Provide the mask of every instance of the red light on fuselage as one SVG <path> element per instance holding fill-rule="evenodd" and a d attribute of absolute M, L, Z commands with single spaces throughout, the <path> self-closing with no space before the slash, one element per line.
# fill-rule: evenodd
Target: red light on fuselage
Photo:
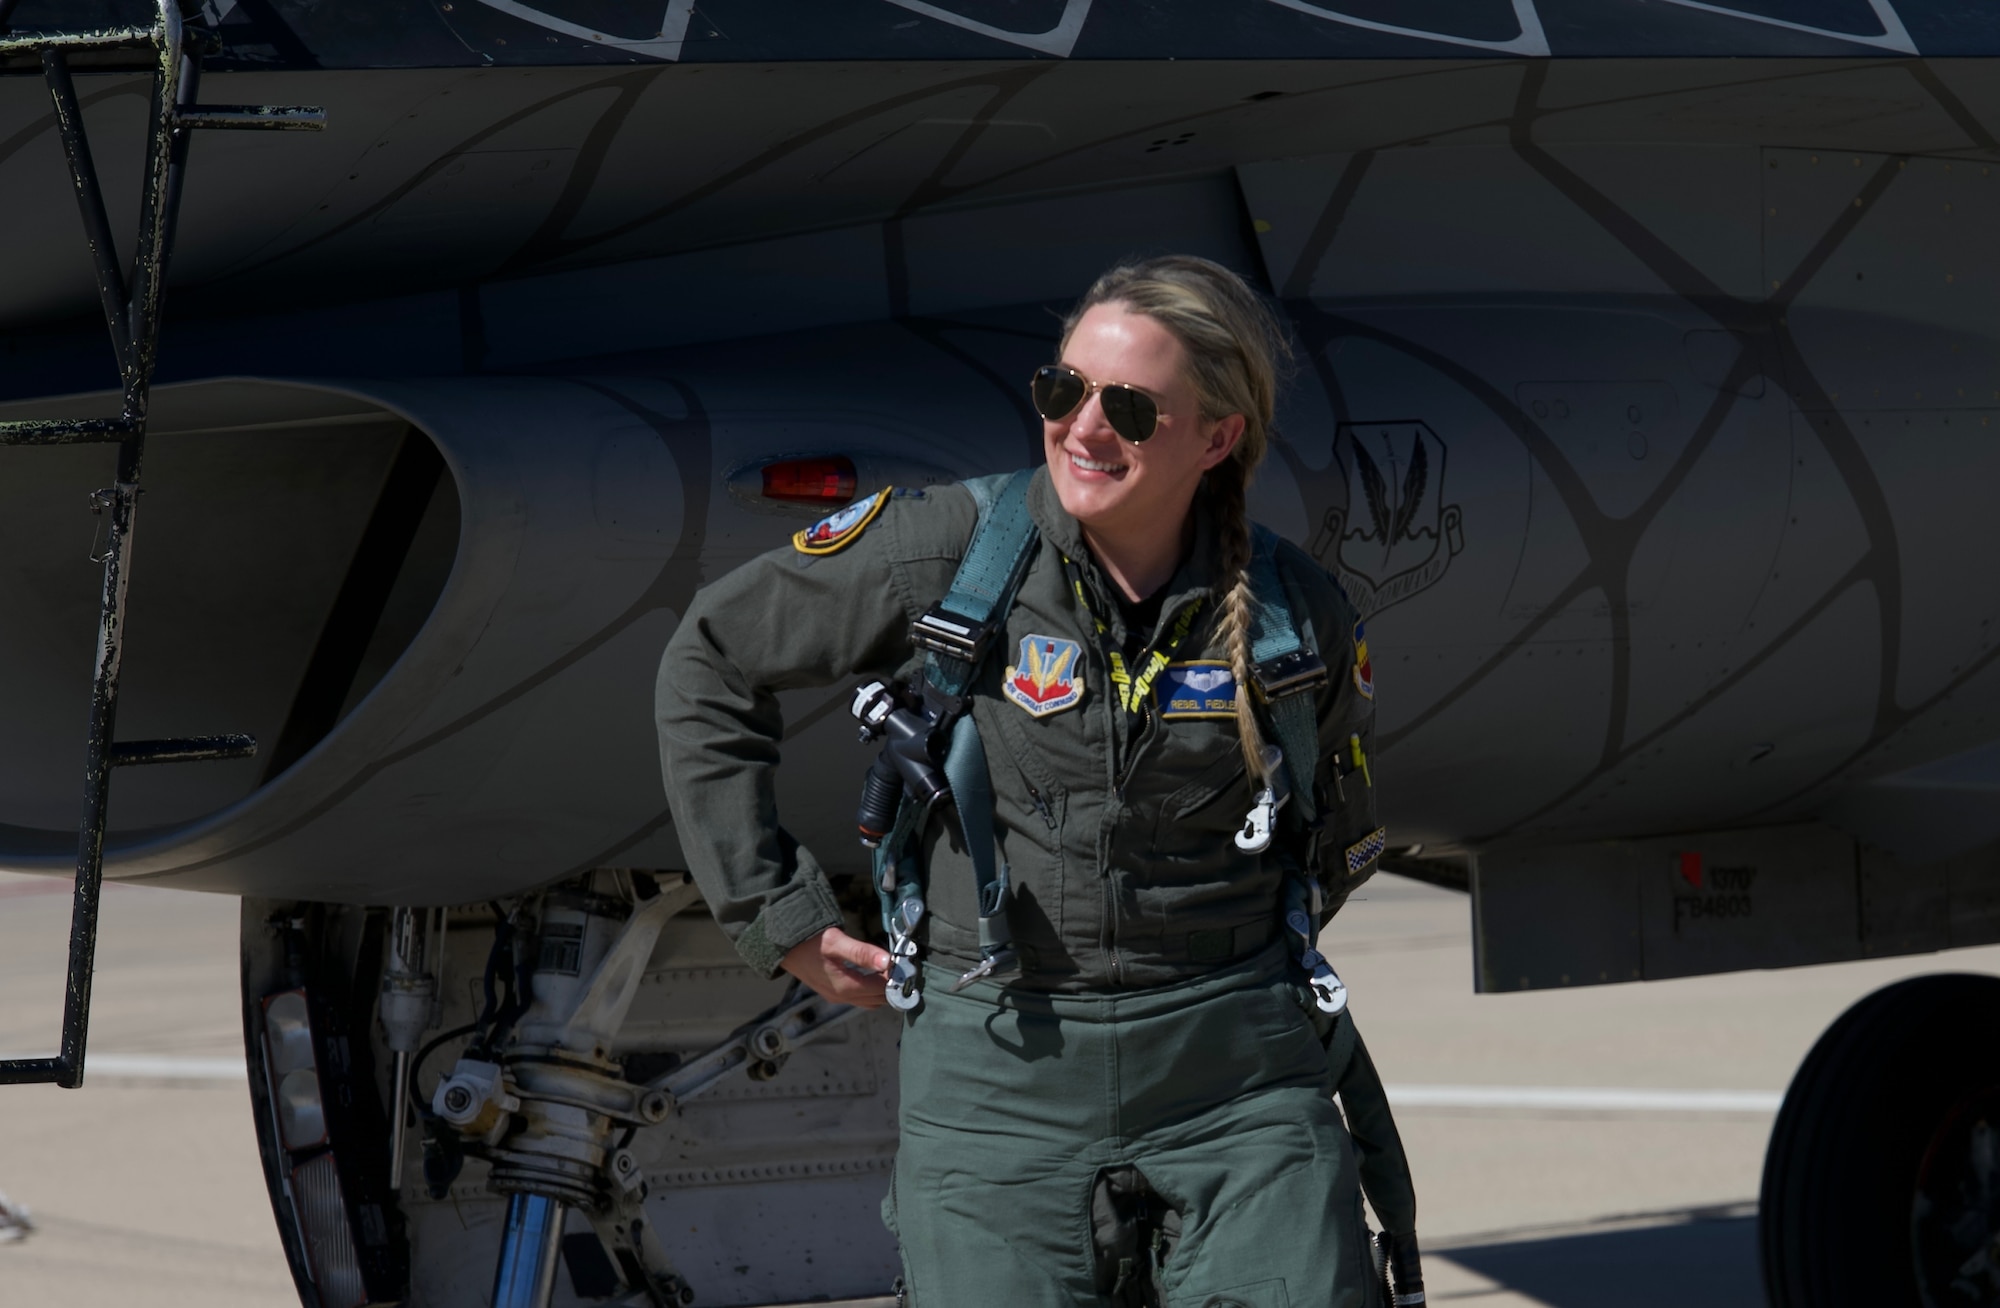
<path fill-rule="evenodd" d="M 780 461 L 762 468 L 762 497 L 781 502 L 838 507 L 853 500 L 857 484 L 856 470 L 851 460 L 843 456 Z"/>

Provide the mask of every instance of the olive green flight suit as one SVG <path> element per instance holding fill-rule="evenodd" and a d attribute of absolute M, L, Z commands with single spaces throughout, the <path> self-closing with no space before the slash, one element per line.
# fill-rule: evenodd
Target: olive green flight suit
<path fill-rule="evenodd" d="M 1277 559 L 1293 614 L 1306 614 L 1332 680 L 1319 697 L 1321 830 L 1252 856 L 1232 843 L 1253 800 L 1232 715 L 1167 716 L 1155 699 L 1128 714 L 1113 687 L 1109 654 L 1127 641 L 1114 595 L 1041 469 L 1028 495 L 1041 543 L 970 697 L 992 774 L 996 841 L 1015 888 L 1010 923 L 1023 971 L 952 995 L 949 983 L 979 960 L 973 871 L 955 816 L 946 810 L 922 836 L 929 916 L 918 934 L 928 969 L 921 1008 L 907 1019 L 902 1048 L 903 1133 L 890 1204 L 917 1308 L 1022 1308 L 1137 1303 L 1137 1281 L 1158 1281 L 1171 1308 L 1374 1304 L 1353 1146 L 1331 1097 L 1333 1067 L 1277 921 L 1287 859 L 1315 861 L 1332 906 L 1374 871 L 1379 844 L 1372 778 L 1372 701 L 1354 613 L 1337 586 L 1303 553 L 1286 544 Z M 774 692 L 915 672 L 909 623 L 946 594 L 977 522 L 970 493 L 953 487 L 893 496 L 833 554 L 773 551 L 700 591 L 662 657 L 656 704 L 665 776 L 682 847 L 715 915 L 752 968 L 774 975 L 786 950 L 843 919 L 820 863 L 778 824 L 773 776 L 782 729 Z M 1213 517 L 1198 497 L 1193 546 L 1170 582 L 1150 644 L 1175 662 L 1224 667 Z M 1001 692 L 1009 666 L 1028 662 L 1024 641 L 1038 650 L 1074 642 L 1082 695 L 1072 708 L 1037 716 Z M 1141 1231 L 1130 1258 L 1115 1246 Z"/>

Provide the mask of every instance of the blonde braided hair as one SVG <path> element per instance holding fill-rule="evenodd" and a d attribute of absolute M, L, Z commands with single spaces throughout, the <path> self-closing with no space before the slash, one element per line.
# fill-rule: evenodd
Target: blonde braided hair
<path fill-rule="evenodd" d="M 1115 267 L 1099 277 L 1063 324 L 1064 347 L 1085 312 L 1099 304 L 1116 303 L 1162 324 L 1181 342 L 1204 421 L 1241 413 L 1246 425 L 1231 457 L 1205 474 L 1204 487 L 1216 520 L 1221 553 L 1220 570 L 1227 587 L 1218 598 L 1223 636 L 1237 688 L 1235 714 L 1249 776 L 1264 781 L 1263 737 L 1251 700 L 1251 630 L 1253 599 L 1249 568 L 1252 548 L 1246 499 L 1249 483 L 1267 450 L 1281 368 L 1292 356 L 1282 325 L 1260 297 L 1235 273 L 1212 261 L 1190 256 L 1168 256 Z"/>

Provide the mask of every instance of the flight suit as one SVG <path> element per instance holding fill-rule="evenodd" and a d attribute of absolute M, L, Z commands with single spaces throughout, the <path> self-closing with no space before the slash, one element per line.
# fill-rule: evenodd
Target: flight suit
<path fill-rule="evenodd" d="M 1333 907 L 1373 871 L 1381 846 L 1372 777 L 1372 690 L 1361 627 L 1340 588 L 1300 550 L 1280 547 L 1278 573 L 1331 675 L 1318 700 L 1320 826 L 1250 855 L 1232 843 L 1254 799 L 1229 705 L 1236 693 L 1219 633 L 1216 523 L 1198 496 L 1192 548 L 1170 582 L 1149 642 L 1171 665 L 1134 713 L 1119 701 L 1111 653 L 1128 645 L 1118 603 L 1041 469 L 1027 495 L 1040 540 L 995 647 L 973 682 L 971 711 L 987 750 L 998 851 L 1015 887 L 1010 924 L 1023 970 L 952 994 L 949 984 L 979 960 L 974 874 L 955 815 L 945 809 L 921 836 L 929 915 L 918 934 L 927 969 L 922 1006 L 907 1018 L 902 1046 L 902 1141 L 889 1205 L 918 1308 L 1119 1303 L 1118 1266 L 1091 1214 L 1141 1197 L 1152 1264 L 1127 1276 L 1158 1280 L 1172 1306 L 1361 1305 L 1374 1302 L 1353 1146 L 1330 1095 L 1328 1054 L 1279 929 L 1278 908 L 1288 866 L 1314 866 Z M 656 702 L 664 772 L 683 849 L 716 917 L 750 967 L 774 975 L 786 950 L 843 919 L 823 868 L 776 820 L 774 774 L 782 728 L 774 692 L 916 672 L 909 623 L 946 594 L 978 520 L 971 493 L 951 486 L 871 500 L 699 592 L 662 657 Z"/>

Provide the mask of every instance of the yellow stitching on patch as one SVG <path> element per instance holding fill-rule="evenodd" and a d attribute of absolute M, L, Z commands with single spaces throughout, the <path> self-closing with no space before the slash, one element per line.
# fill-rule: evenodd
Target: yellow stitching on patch
<path fill-rule="evenodd" d="M 1227 660 L 1200 659 L 1170 662 L 1164 671 L 1186 668 L 1216 668 L 1230 671 L 1231 696 L 1226 709 L 1184 709 L 1172 706 L 1179 701 L 1169 700 L 1161 704 L 1161 716 L 1163 720 L 1179 721 L 1196 720 L 1233 720 L 1236 716 L 1234 696 L 1236 689 L 1232 666 Z"/>
<path fill-rule="evenodd" d="M 871 497 L 873 502 L 862 517 L 852 525 L 842 530 L 826 542 L 815 544 L 808 541 L 808 533 L 832 518 L 823 519 L 812 528 L 803 529 L 794 535 L 793 544 L 800 553 L 815 556 L 824 556 L 839 552 L 855 539 L 872 523 L 889 501 L 893 488 L 886 487 Z"/>

